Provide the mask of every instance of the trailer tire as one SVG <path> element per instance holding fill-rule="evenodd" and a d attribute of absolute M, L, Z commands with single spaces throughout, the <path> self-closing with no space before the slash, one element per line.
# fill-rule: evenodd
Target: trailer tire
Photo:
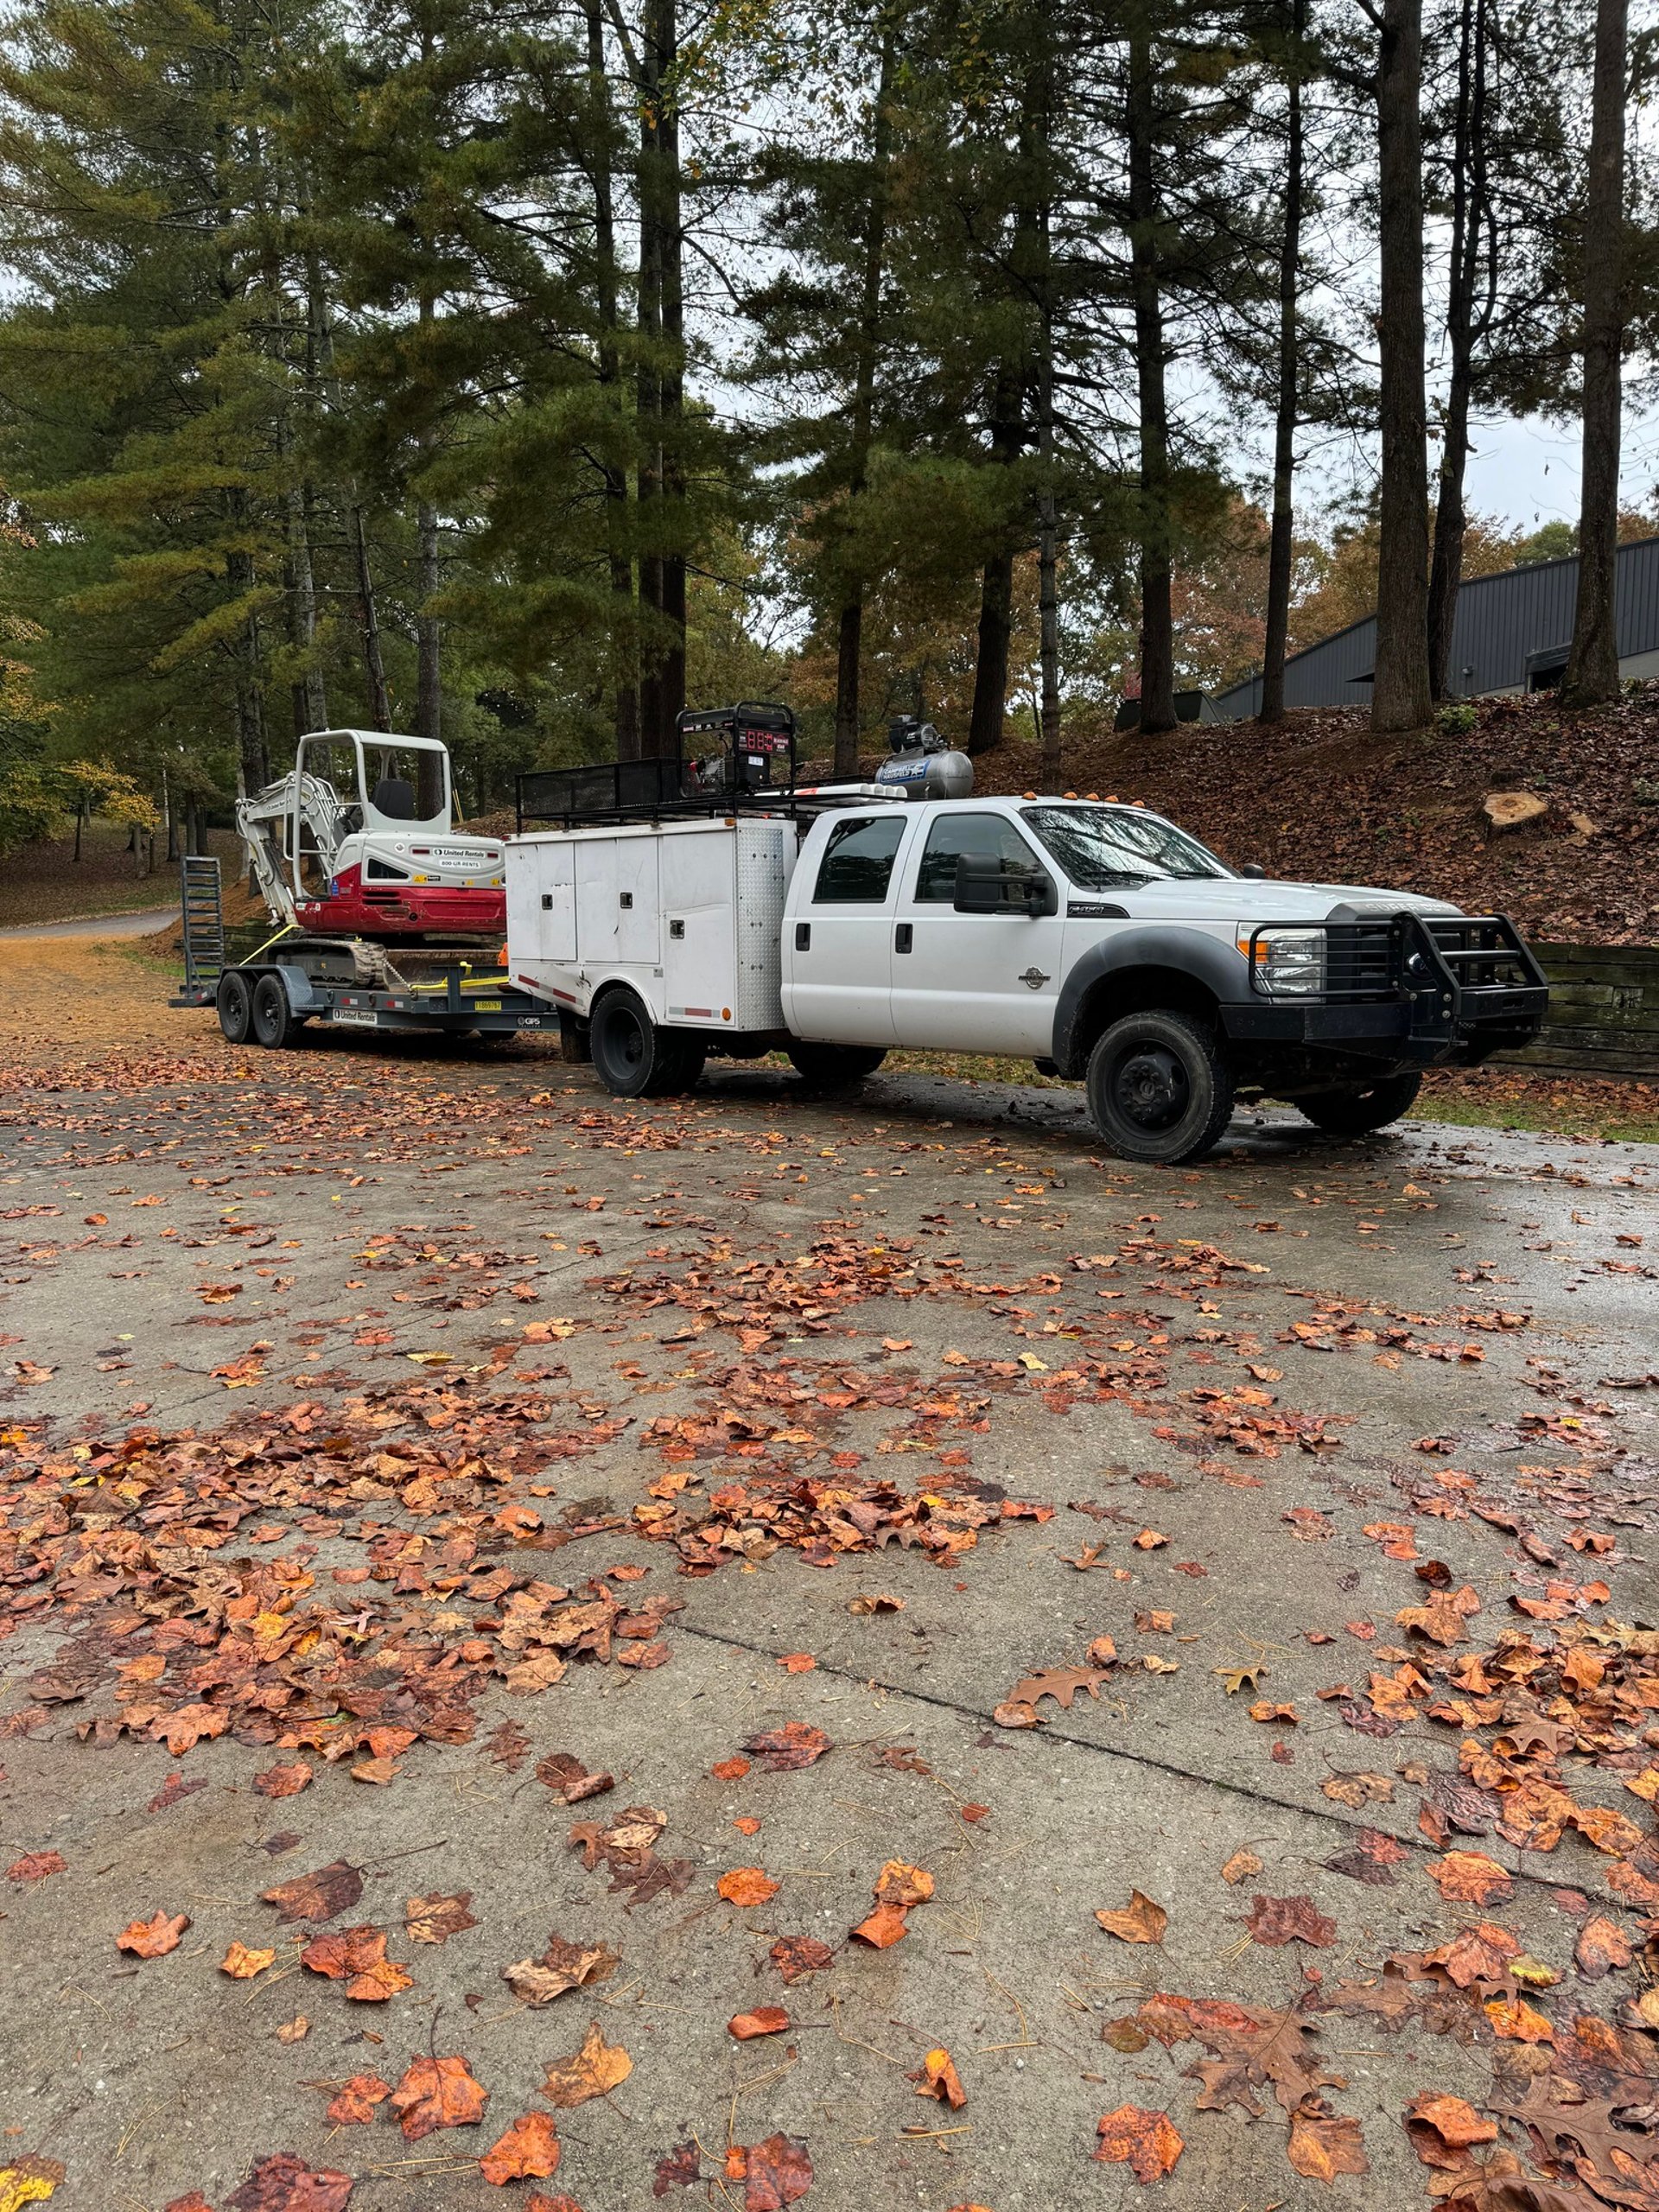
<path fill-rule="evenodd" d="M 239 1046 L 248 1042 L 251 1024 L 251 990 L 245 972 L 234 969 L 225 971 L 219 981 L 216 996 L 216 1007 L 220 1030 L 227 1041 Z"/>
<path fill-rule="evenodd" d="M 886 1048 L 849 1046 L 806 1040 L 793 1040 L 785 1047 L 787 1055 L 799 1074 L 814 1089 L 830 1091 L 854 1089 L 880 1068 L 887 1056 Z"/>
<path fill-rule="evenodd" d="M 1382 1128 L 1408 1112 L 1421 1089 L 1421 1077 L 1414 1071 L 1382 1077 L 1369 1084 L 1346 1086 L 1298 1098 L 1293 1102 L 1304 1117 L 1328 1135 L 1357 1138 Z"/>
<path fill-rule="evenodd" d="M 1212 1150 L 1230 1120 L 1234 1100 L 1233 1076 L 1213 1029 L 1188 1014 L 1166 1009 L 1151 1009 L 1123 1017 L 1104 1031 L 1090 1053 L 1087 1072 L 1087 1093 L 1092 1118 L 1104 1142 L 1121 1157 L 1147 1164 L 1179 1165 L 1201 1159 Z"/>
<path fill-rule="evenodd" d="M 706 1051 L 701 1040 L 657 1024 L 634 991 L 623 988 L 612 990 L 594 1006 L 591 1018 L 590 1043 L 593 1063 L 600 1079 L 613 1095 L 629 1097 L 676 1096 L 691 1089 L 702 1073 Z"/>
<path fill-rule="evenodd" d="M 279 974 L 268 971 L 258 977 L 252 988 L 251 1022 L 254 1039 L 264 1049 L 290 1048 L 297 1042 L 302 1023 L 293 1014 L 284 982 Z"/>

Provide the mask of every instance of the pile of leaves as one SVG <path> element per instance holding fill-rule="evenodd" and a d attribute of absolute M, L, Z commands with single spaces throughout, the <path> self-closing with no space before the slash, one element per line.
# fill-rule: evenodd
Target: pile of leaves
<path fill-rule="evenodd" d="M 550 1410 L 545 1400 L 508 1393 L 484 1403 L 457 1386 L 388 1392 L 353 1401 L 323 1421 L 314 1406 L 208 1438 L 136 1429 L 118 1442 L 41 1450 L 23 1429 L 0 1432 L 0 1631 L 61 1618 L 71 1640 L 30 1682 L 31 1701 L 7 1718 L 9 1732 L 29 1731 L 72 1707 L 81 1734 L 106 1744 L 126 1733 L 165 1742 L 175 1754 L 216 1736 L 339 1760 L 366 1748 L 363 1779 L 390 1779 L 390 1763 L 417 1739 L 464 1743 L 474 1733 L 474 1703 L 493 1682 L 524 1695 L 551 1687 L 574 1662 L 653 1669 L 670 1656 L 662 1632 L 678 1600 L 619 1597 L 646 1571 L 626 1565 L 588 1576 L 575 1589 L 547 1578 L 543 1555 L 626 1523 L 518 1502 L 515 1485 L 547 1497 L 554 1486 L 531 1481 L 550 1461 L 594 1450 L 615 1426 L 516 1439 Z M 318 1574 L 309 1564 L 323 1540 L 357 1546 L 362 1562 Z M 296 1531 L 315 1541 L 262 1557 L 246 1548 L 282 1542 Z M 388 1426 L 416 1431 L 388 1440 Z"/>

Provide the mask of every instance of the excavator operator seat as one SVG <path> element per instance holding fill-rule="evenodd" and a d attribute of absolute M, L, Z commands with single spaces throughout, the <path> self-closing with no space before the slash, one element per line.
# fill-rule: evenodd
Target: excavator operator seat
<path fill-rule="evenodd" d="M 416 818 L 415 787 L 407 779 L 393 776 L 384 776 L 376 783 L 372 794 L 371 804 L 374 810 L 389 820 L 412 821 Z"/>

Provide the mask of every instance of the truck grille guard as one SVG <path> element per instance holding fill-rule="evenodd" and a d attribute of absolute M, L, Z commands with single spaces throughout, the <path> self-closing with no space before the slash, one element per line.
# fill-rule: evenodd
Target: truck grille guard
<path fill-rule="evenodd" d="M 1357 918 L 1262 923 L 1251 930 L 1248 954 L 1251 995 L 1279 1005 L 1405 1003 L 1411 1007 L 1411 1030 L 1417 1034 L 1471 1035 L 1491 1030 L 1535 1030 L 1548 1003 L 1548 987 L 1542 969 L 1508 917 L 1425 916 L 1401 912 Z M 1274 989 L 1271 984 L 1266 939 L 1287 933 L 1310 935 L 1315 931 L 1325 938 L 1325 969 L 1321 988 L 1315 991 Z"/>

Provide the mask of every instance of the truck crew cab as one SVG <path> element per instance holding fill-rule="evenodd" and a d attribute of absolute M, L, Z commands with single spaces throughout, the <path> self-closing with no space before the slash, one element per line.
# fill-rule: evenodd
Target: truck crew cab
<path fill-rule="evenodd" d="M 558 1007 L 566 1043 L 620 1096 L 662 1095 L 688 1089 L 711 1052 L 748 1058 L 779 1047 L 817 1084 L 855 1084 L 895 1048 L 1017 1058 L 1084 1082 L 1103 1142 L 1123 1158 L 1167 1165 L 1200 1159 L 1216 1146 L 1237 1102 L 1287 1099 L 1322 1130 L 1357 1136 L 1408 1111 L 1427 1065 L 1471 1065 L 1533 1038 L 1548 999 L 1542 972 L 1510 923 L 1415 894 L 1241 875 L 1174 824 L 1137 806 L 1063 797 L 905 798 L 905 785 L 760 787 L 677 820 L 664 811 L 519 836 L 506 846 L 508 959 L 513 983 Z"/>

